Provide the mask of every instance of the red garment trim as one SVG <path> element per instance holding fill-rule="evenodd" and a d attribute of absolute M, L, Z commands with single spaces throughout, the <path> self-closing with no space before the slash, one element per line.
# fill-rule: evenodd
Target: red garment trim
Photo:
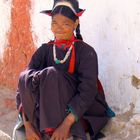
<path fill-rule="evenodd" d="M 22 112 L 23 108 L 22 107 L 22 102 L 19 106 L 18 111 L 21 112 Z"/>
<path fill-rule="evenodd" d="M 55 128 L 45 128 L 45 133 L 49 134 L 53 134 L 53 133 L 55 130 Z"/>
<path fill-rule="evenodd" d="M 104 91 L 101 83 L 99 79 L 97 79 L 97 86 L 99 93 L 103 93 L 103 91 Z"/>
<path fill-rule="evenodd" d="M 45 13 L 49 16 L 52 16 L 52 13 Z"/>
<path fill-rule="evenodd" d="M 82 16 L 82 15 L 85 11 L 85 9 L 80 12 L 75 15 L 79 17 L 81 16 Z"/>
<path fill-rule="evenodd" d="M 73 47 L 70 61 L 69 66 L 68 72 L 72 74 L 74 73 L 75 65 L 75 46 L 73 44 Z"/>
<path fill-rule="evenodd" d="M 72 74 L 74 73 L 75 67 L 75 53 L 76 55 L 75 50 L 75 46 L 73 44 L 73 47 L 70 60 L 68 72 Z M 78 42 L 82 40 L 75 39 L 74 42 Z"/>

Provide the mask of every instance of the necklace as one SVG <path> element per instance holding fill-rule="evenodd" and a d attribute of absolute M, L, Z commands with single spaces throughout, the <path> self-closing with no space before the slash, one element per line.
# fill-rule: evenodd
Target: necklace
<path fill-rule="evenodd" d="M 56 54 L 56 47 L 54 43 L 53 47 L 53 54 L 54 60 L 56 64 L 61 64 L 65 63 L 68 58 L 69 57 L 73 47 L 73 42 L 72 44 L 67 52 L 65 56 L 62 60 L 57 59 Z"/>

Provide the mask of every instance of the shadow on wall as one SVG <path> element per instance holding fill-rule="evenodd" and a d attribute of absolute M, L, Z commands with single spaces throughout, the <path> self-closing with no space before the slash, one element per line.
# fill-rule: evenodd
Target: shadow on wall
<path fill-rule="evenodd" d="M 33 44 L 32 34 L 30 30 L 30 0 L 14 0 L 12 1 L 11 16 L 11 25 L 10 30 L 8 34 L 8 46 L 4 51 L 3 60 L 0 60 L 0 85 L 1 85 L 14 89 L 18 86 L 17 85 L 19 74 L 25 68 L 31 57 L 31 56 L 35 50 L 34 43 Z"/>

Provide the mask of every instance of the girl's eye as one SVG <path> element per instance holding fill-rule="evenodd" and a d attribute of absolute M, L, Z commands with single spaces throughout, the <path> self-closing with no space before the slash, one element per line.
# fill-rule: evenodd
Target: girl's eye
<path fill-rule="evenodd" d="M 66 25 L 70 25 L 67 23 L 63 24 Z"/>
<path fill-rule="evenodd" d="M 64 25 L 71 25 L 67 22 L 64 22 Z"/>
<path fill-rule="evenodd" d="M 54 21 L 53 20 L 52 25 L 56 25 L 56 22 Z"/>
<path fill-rule="evenodd" d="M 70 24 L 66 23 L 62 25 L 65 26 L 70 27 Z"/>

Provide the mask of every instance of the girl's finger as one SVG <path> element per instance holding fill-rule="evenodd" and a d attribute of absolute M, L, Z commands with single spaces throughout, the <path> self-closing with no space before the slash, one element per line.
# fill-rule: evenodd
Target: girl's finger
<path fill-rule="evenodd" d="M 50 140 L 54 140 L 54 135 L 52 135 Z"/>

